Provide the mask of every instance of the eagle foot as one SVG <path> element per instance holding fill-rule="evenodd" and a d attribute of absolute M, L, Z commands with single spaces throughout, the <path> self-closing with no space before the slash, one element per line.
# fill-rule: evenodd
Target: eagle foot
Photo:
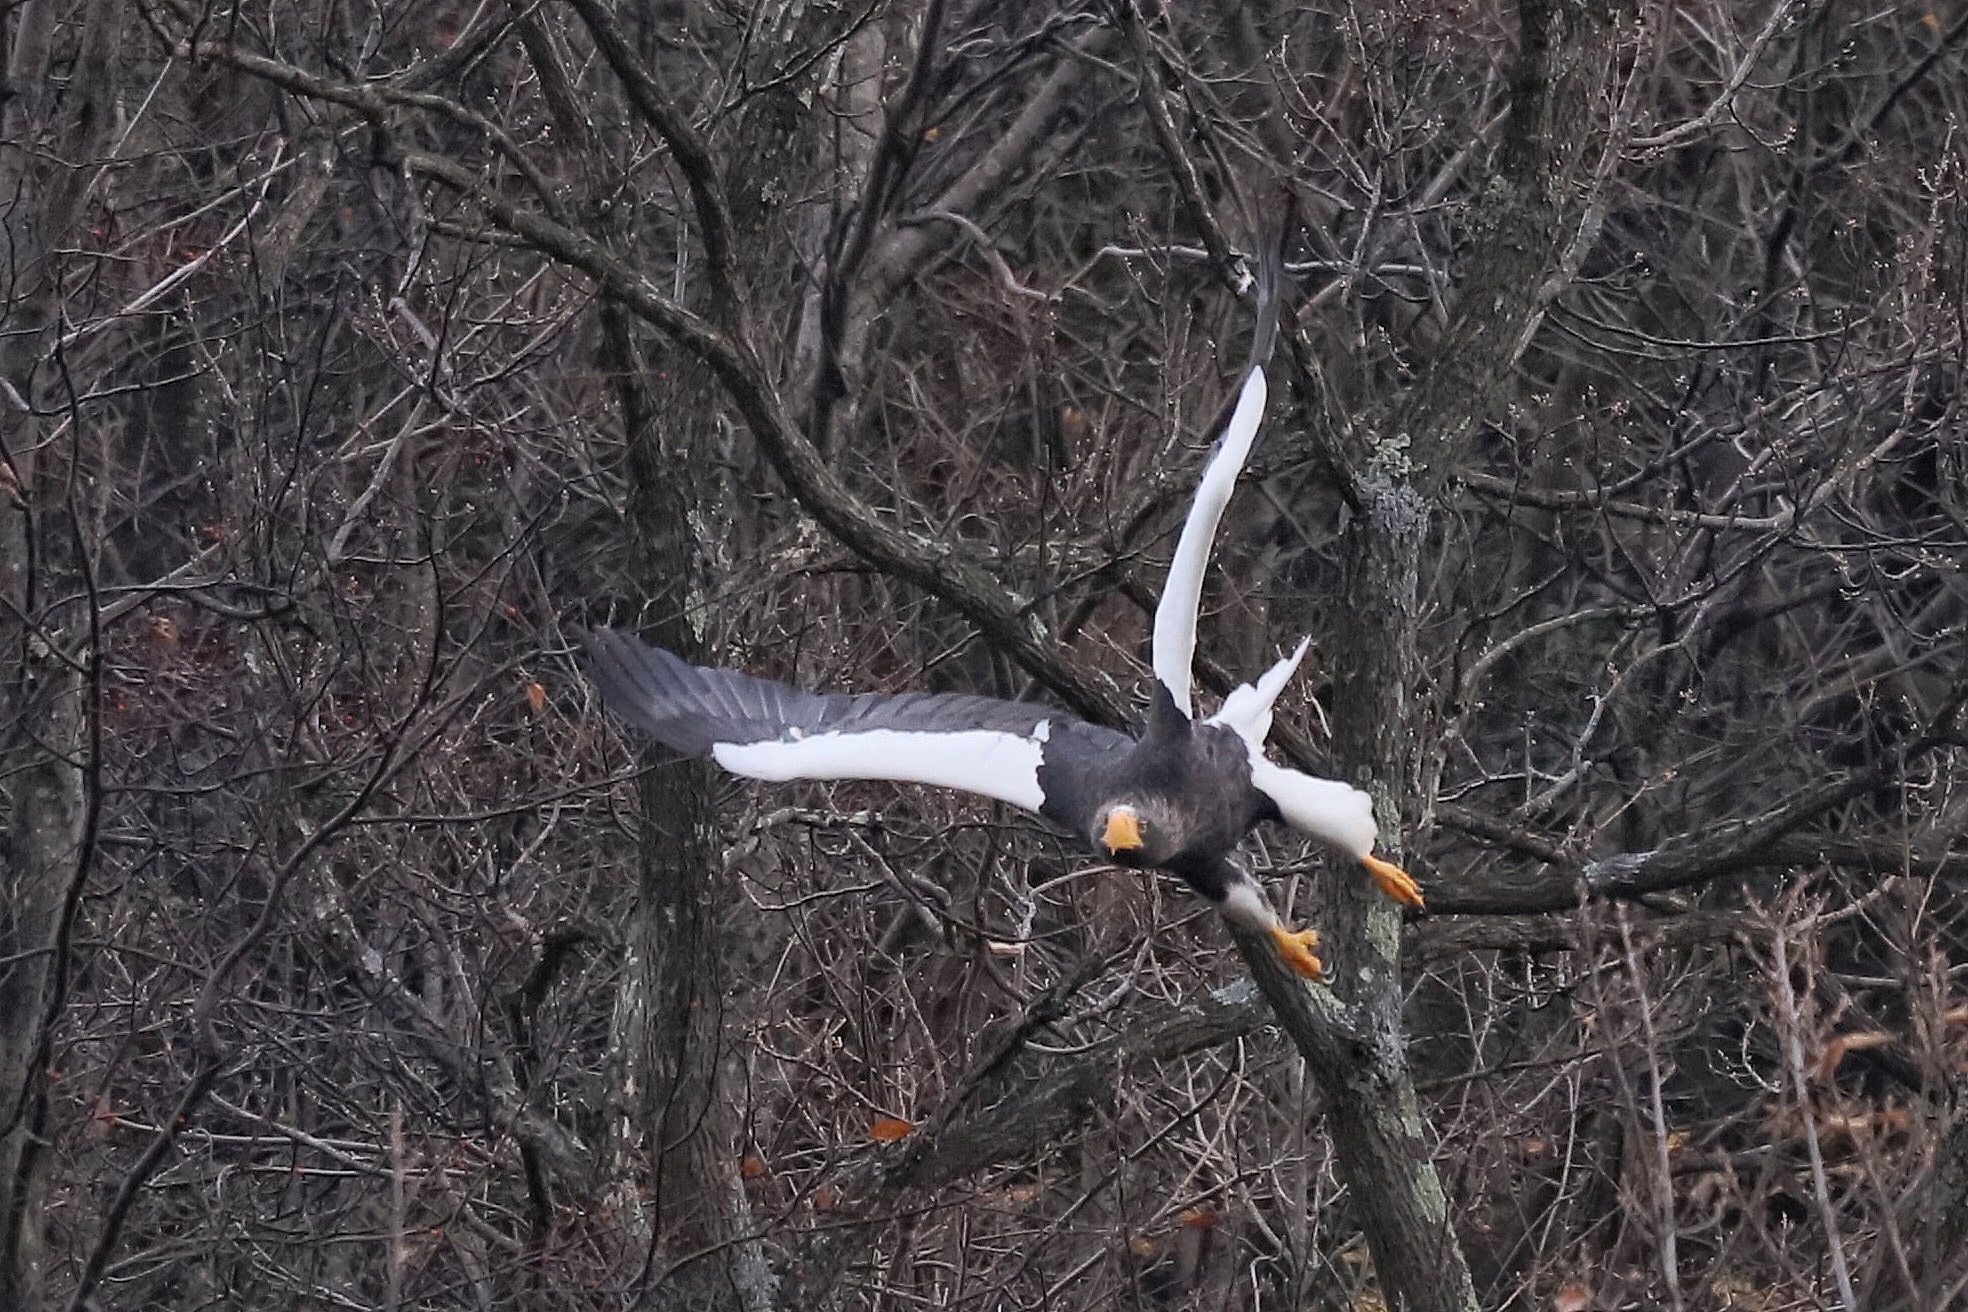
<path fill-rule="evenodd" d="M 1310 928 L 1294 932 L 1279 926 L 1273 926 L 1270 931 L 1282 959 L 1296 974 L 1318 983 L 1324 979 L 1323 962 L 1312 951 L 1320 942 L 1318 931 Z"/>
<path fill-rule="evenodd" d="M 1416 881 L 1401 868 L 1393 863 L 1368 855 L 1360 858 L 1379 889 L 1390 898 L 1405 905 L 1420 908 L 1426 904 Z"/>

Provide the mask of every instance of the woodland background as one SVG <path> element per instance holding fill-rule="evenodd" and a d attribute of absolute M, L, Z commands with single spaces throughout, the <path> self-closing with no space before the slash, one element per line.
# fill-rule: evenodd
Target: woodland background
<path fill-rule="evenodd" d="M 1968 1297 L 1967 454 L 1962 438 L 1968 285 L 1968 4 L 1837 0 L 1175 5 L 864 1 L 15 0 L 0 10 L 0 1188 L 0 1308 L 598 1308 L 1959 1308 Z M 760 788 L 635 752 L 598 708 L 569 651 L 569 625 L 615 622 L 714 660 L 824 688 L 945 688 L 1041 698 L 1117 723 L 1135 713 L 1160 572 L 1251 325 L 1241 258 L 1288 216 L 1289 296 L 1269 422 L 1220 544 L 1202 631 L 1203 685 L 1220 693 L 1309 631 L 1317 651 L 1279 714 L 1283 752 L 1375 790 L 1390 843 L 1428 887 L 1430 913 L 1404 925 L 1315 852 L 1267 833 L 1255 852 L 1280 901 L 1326 930 L 1331 988 L 1292 986 L 1164 879 L 1100 869 L 1030 821 L 981 804 L 890 787 Z"/>

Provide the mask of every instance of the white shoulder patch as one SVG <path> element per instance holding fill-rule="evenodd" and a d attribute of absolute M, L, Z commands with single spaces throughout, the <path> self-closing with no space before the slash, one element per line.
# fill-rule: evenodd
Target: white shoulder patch
<path fill-rule="evenodd" d="M 774 740 L 743 744 L 715 743 L 711 755 L 726 770 L 743 777 L 774 782 L 794 780 L 873 780 L 916 783 L 978 794 L 1037 812 L 1045 800 L 1037 778 L 1049 725 L 1042 721 L 1032 737 L 994 730 L 931 732 L 886 729 L 849 733 L 815 733 L 793 740 Z"/>
<path fill-rule="evenodd" d="M 1319 778 L 1274 764 L 1253 744 L 1250 750 L 1252 784 L 1274 802 L 1286 824 L 1355 857 L 1370 855 L 1378 837 L 1370 798 L 1365 792 L 1339 781 Z"/>

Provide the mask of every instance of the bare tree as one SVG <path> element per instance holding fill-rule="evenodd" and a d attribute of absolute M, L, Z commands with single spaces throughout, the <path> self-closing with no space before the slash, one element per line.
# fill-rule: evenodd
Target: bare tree
<path fill-rule="evenodd" d="M 58 52 L 56 5 L 21 5 L 5 17 L 7 98 L 0 102 L 0 191 L 7 199 L 6 333 L 0 336 L 0 381 L 10 419 L 0 431 L 0 695 L 10 712 L 0 731 L 0 1304 L 27 1307 L 40 1297 L 44 1259 L 41 1237 L 50 1178 L 48 1074 L 72 969 L 77 910 L 97 849 L 97 746 L 82 705 L 90 685 L 84 669 L 44 628 L 65 590 L 94 586 L 91 553 L 76 516 L 74 430 L 81 419 L 73 386 L 42 363 L 59 349 L 64 252 L 82 222 L 85 176 L 66 161 L 100 154 L 108 138 L 109 40 L 101 12 L 86 13 L 69 56 L 89 78 L 71 97 L 57 97 L 50 83 Z"/>
<path fill-rule="evenodd" d="M 7 10 L 0 428 L 0 1304 L 15 1306 L 661 1307 L 1954 1306 L 1968 1278 L 1962 870 L 1963 604 L 1963 20 L 1937 8 L 1809 4 L 1417 6 L 512 5 L 28 2 Z M 1129 723 L 1162 566 L 1247 328 L 1242 253 L 1283 222 L 1292 293 L 1270 420 L 1217 556 L 1198 681 L 1220 694 L 1306 631 L 1319 645 L 1273 739 L 1292 762 L 1366 786 L 1431 904 L 1410 922 L 1275 835 L 1258 855 L 1325 938 L 1332 983 L 1311 988 L 1147 878 L 1090 870 L 1056 838 L 1006 814 L 886 788 L 755 789 L 624 749 L 587 694 L 560 625 L 621 622 L 694 654 L 818 687 L 975 689 Z"/>

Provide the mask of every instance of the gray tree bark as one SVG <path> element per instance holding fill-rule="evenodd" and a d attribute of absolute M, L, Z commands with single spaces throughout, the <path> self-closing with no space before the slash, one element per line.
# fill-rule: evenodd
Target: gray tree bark
<path fill-rule="evenodd" d="M 1425 814 L 1404 816 L 1398 798 L 1426 798 L 1437 772 L 1412 694 L 1424 673 L 1419 654 L 1421 559 L 1439 492 L 1457 467 L 1461 445 L 1484 419 L 1579 248 L 1583 164 L 1598 135 L 1616 28 L 1616 13 L 1588 0 L 1529 0 L 1520 7 L 1520 46 L 1512 76 L 1512 106 L 1495 176 L 1469 217 L 1471 244 L 1463 283 L 1440 351 L 1413 390 L 1363 426 L 1350 491 L 1354 513 L 1343 541 L 1345 577 L 1330 631 L 1334 754 L 1374 796 L 1383 836 L 1429 822 Z M 1330 992 L 1309 989 L 1278 967 L 1269 943 L 1240 936 L 1240 945 L 1323 1090 L 1328 1130 L 1389 1305 L 1407 1312 L 1469 1312 L 1478 1305 L 1408 1068 L 1398 912 L 1367 880 L 1335 879 L 1323 928 L 1329 944 Z"/>
<path fill-rule="evenodd" d="M 763 1312 L 775 1306 L 778 1282 L 755 1228 L 740 1176 L 722 919 L 735 891 L 722 871 L 709 765 L 670 761 L 647 768 L 638 784 L 642 827 L 637 908 L 629 933 L 615 1032 L 627 1080 L 628 1133 L 654 1171 L 649 1191 L 656 1260 L 645 1285 L 646 1307 Z M 651 638 L 692 658 L 707 654 L 706 544 L 718 536 L 704 499 L 705 478 L 723 430 L 723 393 L 705 363 L 681 352 L 644 350 L 635 317 L 616 303 L 603 309 L 604 336 L 629 445 L 630 524 Z M 775 269 L 730 261 L 730 250 L 770 249 L 776 197 L 802 188 L 816 158 L 804 81 L 758 95 L 737 118 L 720 193 L 733 244 L 715 240 L 691 300 L 707 320 L 743 335 L 744 305 L 771 294 Z M 816 38 L 815 25 L 836 17 L 795 2 L 753 14 L 753 35 L 767 61 Z M 665 57 L 655 39 L 641 41 L 589 8 L 590 31 L 610 30 L 636 50 L 642 68 L 660 77 Z"/>
<path fill-rule="evenodd" d="M 637 904 L 627 932 L 615 1028 L 623 1081 L 619 1153 L 626 1147 L 651 1174 L 647 1190 L 654 1265 L 646 1274 L 644 1306 L 680 1309 L 763 1309 L 771 1306 L 772 1275 L 751 1229 L 737 1168 L 734 1106 L 726 1084 L 726 976 L 720 914 L 728 884 L 722 877 L 708 765 L 664 760 L 659 749 L 645 753 L 638 791 L 641 827 Z M 630 444 L 630 517 L 655 641 L 692 656 L 702 652 L 703 519 L 694 468 L 715 423 L 707 397 L 689 403 L 690 381 L 671 386 L 660 409 L 646 382 L 654 371 L 637 348 L 629 316 L 610 308 L 603 328 Z"/>
<path fill-rule="evenodd" d="M 86 776 L 94 754 L 86 738 L 84 704 L 90 682 L 55 651 L 51 633 L 87 634 L 87 619 L 80 611 L 52 612 L 49 598 L 73 587 L 76 543 L 61 445 L 21 407 L 59 400 L 43 383 L 42 367 L 58 317 L 55 254 L 69 239 L 84 196 L 88 161 L 100 153 L 108 130 L 110 4 L 99 0 L 87 6 L 73 48 L 58 49 L 58 5 L 31 0 L 0 17 L 6 40 L 6 99 L 0 102 L 0 196 L 5 196 L 10 287 L 0 342 L 0 626 L 0 878 L 0 1307 L 27 1311 L 41 1306 L 41 1211 L 46 1182 L 48 1065 L 69 963 L 69 935 L 88 862 Z M 68 96 L 57 98 L 51 72 L 63 52 L 76 60 Z"/>

